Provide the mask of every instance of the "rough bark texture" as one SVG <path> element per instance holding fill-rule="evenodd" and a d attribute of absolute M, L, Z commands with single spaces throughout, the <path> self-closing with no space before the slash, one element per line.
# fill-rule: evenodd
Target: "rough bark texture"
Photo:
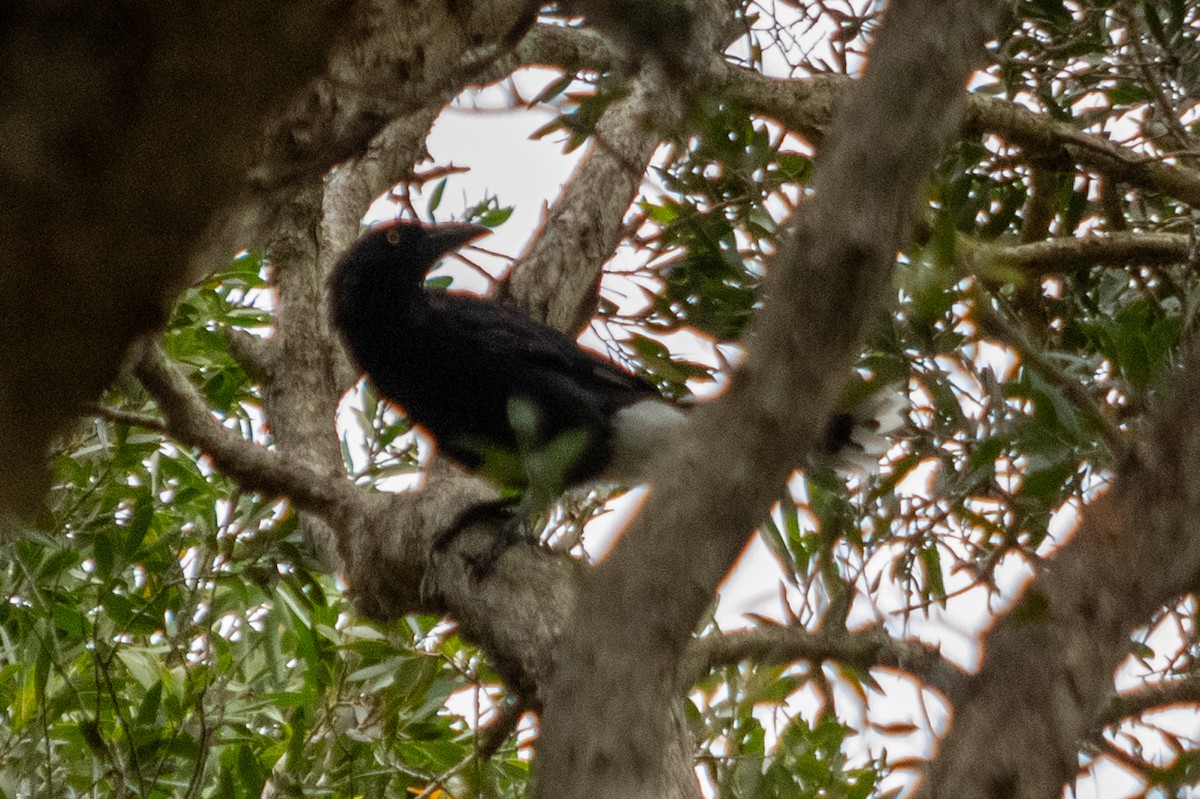
<path fill-rule="evenodd" d="M 1108 716 L 1113 694 L 1113 672 L 1132 647 L 1130 634 L 1160 607 L 1200 587 L 1200 486 L 1195 478 L 1200 469 L 1200 351 L 1194 349 L 1168 401 L 1158 408 L 1153 421 L 1117 469 L 1110 492 L 1087 507 L 1080 530 L 1025 592 L 1017 606 L 984 638 L 985 664 L 964 689 L 963 698 L 954 705 L 954 720 L 918 796 L 969 799 L 1029 799 L 1058 796 L 1077 773 L 1080 743 Z"/>
<path fill-rule="evenodd" d="M 175 292 L 185 283 L 189 253 L 215 211 L 238 191 L 249 150 L 269 112 L 321 68 L 346 2 L 217 2 L 198 5 L 170 1 L 111 3 L 17 1 L 6 3 L 0 34 L 0 71 L 5 75 L 0 103 L 0 265 L 0 475 L 0 520 L 6 512 L 32 513 L 46 484 L 42 465 L 54 432 L 114 379 L 129 343 L 161 324 Z"/>
<path fill-rule="evenodd" d="M 328 70 L 306 88 L 285 111 L 274 119 L 260 143 L 251 173 L 252 186 L 264 196 L 301 178 L 320 177 L 328 166 L 360 154 L 387 123 L 431 107 L 440 108 L 462 89 L 465 84 L 516 44 L 533 20 L 532 9 L 526 0 L 448 3 L 443 0 L 365 0 L 356 7 L 357 12 L 342 29 L 343 36 L 331 56 Z"/>
<path fill-rule="evenodd" d="M 345 476 L 345 468 L 334 418 L 343 389 L 338 381 L 339 351 L 336 347 L 327 311 L 325 281 L 335 256 L 323 244 L 321 221 L 324 207 L 321 183 L 299 192 L 279 213 L 279 224 L 269 243 L 272 279 L 277 291 L 276 324 L 270 343 L 273 351 L 272 368 L 263 381 L 263 408 L 276 448 L 282 456 L 305 460 L 312 468 L 333 478 Z M 325 523 L 307 514 L 300 518 L 304 537 L 331 571 L 339 570 L 335 536 Z"/>
<path fill-rule="evenodd" d="M 431 555 L 434 535 L 447 528 L 469 503 L 493 497 L 492 489 L 474 478 L 442 476 L 419 493 L 396 495 L 379 506 L 377 532 L 381 537 L 371 541 L 360 533 L 345 540 L 348 568 L 361 609 L 377 618 L 397 618 L 419 606 L 446 612 L 459 624 L 461 634 L 483 647 L 510 688 L 536 705 L 554 667 L 553 652 L 571 613 L 583 565 L 566 555 L 531 545 L 518 545 L 507 549 L 482 580 L 473 568 L 479 557 L 489 557 L 497 531 L 484 525 L 465 530 L 446 551 Z"/>
<path fill-rule="evenodd" d="M 747 340 L 748 358 L 723 398 L 697 412 L 695 436 L 659 462 L 648 503 L 606 562 L 587 574 L 546 700 L 537 764 L 537 796 L 615 797 L 676 795 L 681 777 L 663 768 L 674 719 L 663 711 L 678 694 L 677 667 L 687 641 L 714 593 L 791 468 L 819 440 L 822 423 L 834 405 L 856 349 L 860 328 L 873 307 L 907 231 L 916 188 L 959 123 L 965 80 L 981 59 L 989 19 L 1000 3 L 958 2 L 892 2 L 863 80 L 838 120 L 831 148 L 817 168 L 814 201 L 798 211 L 798 231 L 792 246 L 772 263 L 768 299 Z M 679 567 L 685 552 L 688 567 L 685 575 Z"/>
<path fill-rule="evenodd" d="M 568 182 L 508 281 L 504 285 L 500 299 L 515 303 L 535 319 L 577 335 L 594 314 L 602 268 L 615 251 L 620 240 L 621 222 L 640 189 L 643 174 L 665 131 L 653 123 L 673 120 L 679 113 L 677 101 L 674 110 L 662 110 L 661 74 L 651 67 L 634 83 L 630 96 L 614 104 L 597 124 L 596 139 Z"/>

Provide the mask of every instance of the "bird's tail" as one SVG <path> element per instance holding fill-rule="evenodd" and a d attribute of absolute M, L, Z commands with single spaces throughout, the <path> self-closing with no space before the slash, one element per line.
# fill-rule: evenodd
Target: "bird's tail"
<path fill-rule="evenodd" d="M 861 380 L 851 386 L 842 410 L 835 414 L 827 425 L 823 446 L 823 455 L 829 460 L 829 464 L 839 472 L 858 475 L 867 475 L 877 473 L 881 461 L 892 445 L 894 437 L 907 425 L 908 397 L 903 387 L 892 384 L 875 387 Z"/>

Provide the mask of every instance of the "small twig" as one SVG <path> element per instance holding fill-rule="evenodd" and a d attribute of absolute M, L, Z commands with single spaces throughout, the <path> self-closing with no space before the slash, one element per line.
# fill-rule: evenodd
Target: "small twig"
<path fill-rule="evenodd" d="M 133 426 L 141 427 L 146 429 L 166 433 L 166 427 L 162 418 L 153 415 L 123 410 L 96 403 L 85 406 L 85 412 L 111 422 Z"/>
<path fill-rule="evenodd" d="M 419 186 L 440 178 L 456 174 L 462 174 L 470 171 L 469 167 L 452 165 L 438 166 L 419 172 L 414 172 L 408 182 L 411 185 L 415 185 Z"/>
<path fill-rule="evenodd" d="M 489 760 L 514 733 L 524 713 L 535 709 L 536 705 L 526 697 L 518 696 L 512 702 L 498 705 L 496 715 L 487 725 L 479 729 L 477 734 L 476 755 L 481 760 Z"/>
<path fill-rule="evenodd" d="M 989 333 L 1016 348 L 1025 364 L 1061 390 L 1072 401 L 1086 412 L 1097 426 L 1103 439 L 1117 459 L 1127 448 L 1126 434 L 1115 424 L 1081 382 L 1067 375 L 1048 358 L 1041 354 L 1020 329 L 992 308 L 987 293 L 980 289 L 971 315 L 981 331 Z"/>
<path fill-rule="evenodd" d="M 1139 757 L 1135 756 L 1108 740 L 1102 738 L 1099 745 L 1104 755 L 1108 756 L 1128 770 L 1136 774 L 1144 773 L 1154 765 Z"/>

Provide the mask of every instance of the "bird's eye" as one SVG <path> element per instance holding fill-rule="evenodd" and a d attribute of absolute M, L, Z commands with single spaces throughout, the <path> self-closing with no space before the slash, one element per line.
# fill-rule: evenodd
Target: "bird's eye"
<path fill-rule="evenodd" d="M 392 229 L 387 231 L 385 235 L 387 242 L 393 245 L 399 245 L 401 237 L 399 230 Z"/>

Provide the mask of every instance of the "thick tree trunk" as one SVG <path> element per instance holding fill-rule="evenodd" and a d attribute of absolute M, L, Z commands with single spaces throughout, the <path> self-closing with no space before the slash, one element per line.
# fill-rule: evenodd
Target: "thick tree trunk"
<path fill-rule="evenodd" d="M 187 282 L 192 249 L 217 209 L 239 193 L 250 150 L 270 112 L 322 67 L 346 2 L 140 2 L 113 4 L 19 0 L 6 4 L 0 29 L 0 65 L 5 87 L 0 98 L 0 288 L 0 475 L 0 514 L 34 512 L 46 485 L 44 462 L 53 435 L 114 379 L 131 341 L 161 325 L 177 291 Z"/>
<path fill-rule="evenodd" d="M 680 778 L 664 775 L 664 765 L 676 762 L 670 747 L 676 720 L 669 710 L 681 694 L 677 668 L 692 632 L 759 518 L 766 514 L 786 476 L 817 443 L 857 351 L 861 328 L 880 300 L 898 249 L 905 243 L 916 191 L 959 123 L 967 77 L 983 58 L 983 45 L 1000 2 L 909 0 L 891 3 L 861 85 L 856 86 L 834 127 L 831 144 L 816 172 L 814 201 L 799 208 L 796 241 L 771 263 L 767 302 L 747 338 L 747 361 L 722 399 L 698 410 L 694 436 L 658 461 L 649 502 L 607 560 L 586 577 L 547 697 L 537 760 L 538 797 L 659 797 Z"/>

